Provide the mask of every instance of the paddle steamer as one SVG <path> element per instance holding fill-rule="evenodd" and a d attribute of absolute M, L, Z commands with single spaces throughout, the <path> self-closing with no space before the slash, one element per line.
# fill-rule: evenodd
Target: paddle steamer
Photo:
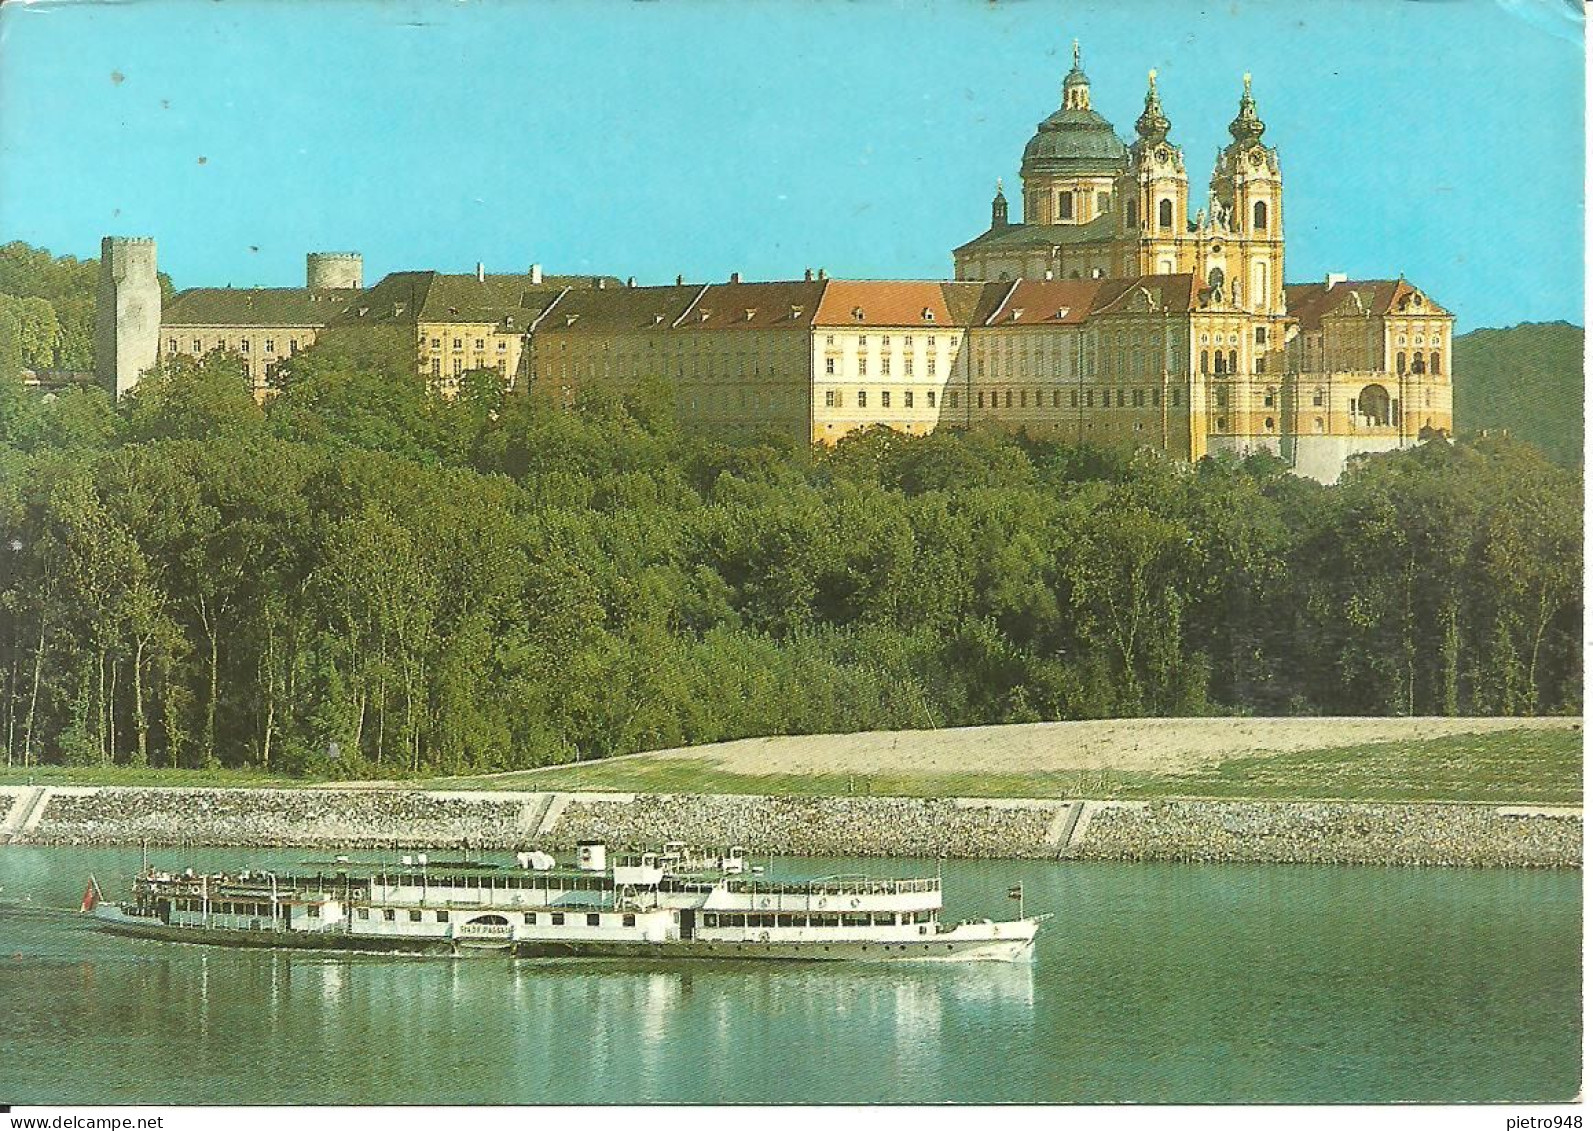
<path fill-rule="evenodd" d="M 1020 900 L 1019 918 L 942 923 L 942 884 L 938 877 L 879 880 L 856 875 L 780 880 L 751 867 L 739 847 L 712 857 L 694 856 L 678 843 L 658 851 L 610 856 L 604 843 L 585 842 L 569 867 L 540 852 L 520 854 L 513 869 L 478 863 L 428 863 L 426 856 L 406 857 L 397 867 L 363 866 L 340 860 L 313 875 L 254 870 L 226 873 L 168 872 L 145 867 L 135 879 L 130 901 L 113 905 L 99 900 L 96 884 L 84 898 L 99 927 L 116 933 L 154 939 L 252 946 L 442 953 L 497 951 L 520 957 L 774 959 L 820 961 L 1016 961 L 1029 955 L 1043 916 L 1023 916 L 1021 886 L 1009 893 Z"/>

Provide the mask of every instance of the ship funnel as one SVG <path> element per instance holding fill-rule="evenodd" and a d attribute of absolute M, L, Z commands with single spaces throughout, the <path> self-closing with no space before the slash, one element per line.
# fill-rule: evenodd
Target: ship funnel
<path fill-rule="evenodd" d="M 585 841 L 578 844 L 577 853 L 577 866 L 579 870 L 591 872 L 606 872 L 607 868 L 606 851 L 606 846 L 603 842 L 593 841 Z"/>

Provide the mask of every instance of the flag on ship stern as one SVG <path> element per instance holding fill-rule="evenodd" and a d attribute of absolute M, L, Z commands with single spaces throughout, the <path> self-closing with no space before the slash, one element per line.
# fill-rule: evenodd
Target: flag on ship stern
<path fill-rule="evenodd" d="M 80 913 L 89 913 L 93 911 L 99 901 L 98 885 L 91 874 L 88 880 L 80 906 Z"/>
<path fill-rule="evenodd" d="M 1008 898 L 1016 900 L 1023 899 L 1023 887 L 1021 883 L 1010 888 L 1008 892 Z"/>

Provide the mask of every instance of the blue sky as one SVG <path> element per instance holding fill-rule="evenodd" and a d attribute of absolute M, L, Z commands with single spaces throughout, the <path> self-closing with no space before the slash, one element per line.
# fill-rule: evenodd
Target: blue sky
<path fill-rule="evenodd" d="M 793 277 L 811 265 L 847 277 L 946 277 L 952 248 L 984 230 L 996 176 L 1015 186 L 1020 153 L 1038 121 L 1056 108 L 1073 37 L 1080 38 L 1097 108 L 1129 138 L 1153 66 L 1199 205 L 1247 70 L 1283 168 L 1290 282 L 1341 269 L 1358 278 L 1406 274 L 1456 311 L 1461 329 L 1558 318 L 1583 321 L 1583 30 L 1576 0 L 1109 0 L 857 0 L 380 0 L 37 0 L 0 6 L 0 236 L 92 257 L 103 233 L 153 235 L 176 285 L 300 285 L 306 250 L 362 250 L 368 281 L 397 268 L 520 272 L 536 261 L 551 272 L 629 274 L 641 280 Z"/>

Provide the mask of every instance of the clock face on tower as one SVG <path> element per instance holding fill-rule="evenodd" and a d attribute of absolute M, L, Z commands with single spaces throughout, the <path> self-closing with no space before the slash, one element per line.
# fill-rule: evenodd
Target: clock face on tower
<path fill-rule="evenodd" d="M 1260 150 L 1252 150 L 1249 156 L 1249 162 L 1252 167 L 1259 167 L 1262 163 L 1263 157 Z"/>
<path fill-rule="evenodd" d="M 1164 146 L 1157 149 L 1155 153 L 1157 160 L 1163 163 L 1168 163 L 1171 158 L 1171 151 Z"/>

